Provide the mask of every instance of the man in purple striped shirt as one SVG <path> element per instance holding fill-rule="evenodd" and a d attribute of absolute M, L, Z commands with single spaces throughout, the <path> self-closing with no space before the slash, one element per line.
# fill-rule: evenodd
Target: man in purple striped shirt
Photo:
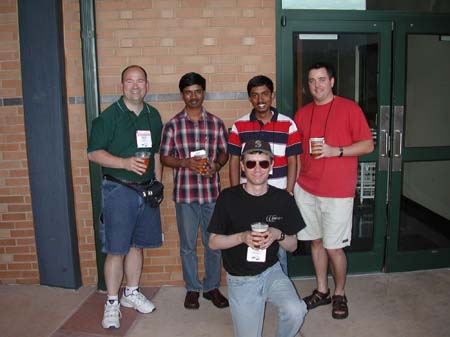
<path fill-rule="evenodd" d="M 228 159 L 227 148 L 227 131 L 222 120 L 205 110 L 203 103 L 205 97 L 206 81 L 202 76 L 196 73 L 187 73 L 180 78 L 179 87 L 181 96 L 185 104 L 184 109 L 167 122 L 163 130 L 160 149 L 161 162 L 166 166 L 173 168 L 174 189 L 172 198 L 175 202 L 177 223 L 180 240 L 180 253 L 182 261 L 183 275 L 187 291 L 184 303 L 186 309 L 199 309 L 199 293 L 203 290 L 203 297 L 212 301 L 215 306 L 221 308 L 228 307 L 228 301 L 219 291 L 221 275 L 221 255 L 219 250 L 213 250 L 209 249 L 207 228 L 214 209 L 216 200 L 220 191 L 220 180 L 219 171 L 226 163 Z M 202 283 L 198 278 L 198 259 L 196 251 L 197 236 L 199 224 L 201 230 L 202 240 L 204 247 L 204 257 L 205 275 Z"/>

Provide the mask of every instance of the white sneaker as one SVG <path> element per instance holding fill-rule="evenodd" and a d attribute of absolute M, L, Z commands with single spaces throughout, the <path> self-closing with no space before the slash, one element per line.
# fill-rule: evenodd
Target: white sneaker
<path fill-rule="evenodd" d="M 142 313 L 149 313 L 153 312 L 156 308 L 154 304 L 150 301 L 138 290 L 134 290 L 131 295 L 125 296 L 125 292 L 121 298 L 120 303 L 120 304 L 124 306 L 124 307 L 133 308 L 138 311 Z"/>
<path fill-rule="evenodd" d="M 120 305 L 118 301 L 114 301 L 113 303 L 110 303 L 110 301 L 107 301 L 104 308 L 104 313 L 102 323 L 103 328 L 107 329 L 112 327 L 117 328 L 121 327 L 120 326 L 120 320 L 121 316 Z"/>

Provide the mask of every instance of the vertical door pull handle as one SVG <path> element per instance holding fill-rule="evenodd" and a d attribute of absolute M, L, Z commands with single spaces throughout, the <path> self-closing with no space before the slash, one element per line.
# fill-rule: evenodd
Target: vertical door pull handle
<path fill-rule="evenodd" d="M 379 146 L 378 167 L 378 171 L 386 172 L 389 170 L 390 158 L 390 146 L 391 148 L 390 141 L 390 121 L 391 109 L 390 105 L 380 105 L 379 131 L 379 141 L 378 148 Z"/>
<path fill-rule="evenodd" d="M 403 142 L 404 122 L 404 105 L 399 105 L 394 107 L 393 122 L 393 127 L 392 158 L 392 172 L 402 172 L 402 160 Z"/>
<path fill-rule="evenodd" d="M 380 140 L 381 141 L 380 146 L 381 151 L 380 152 L 380 156 L 384 158 L 387 157 L 388 157 L 389 145 L 389 137 L 388 130 L 383 129 L 379 131 L 381 135 Z"/>
<path fill-rule="evenodd" d="M 399 130 L 394 130 L 394 157 L 399 158 L 397 157 L 401 157 L 402 153 L 402 132 Z"/>

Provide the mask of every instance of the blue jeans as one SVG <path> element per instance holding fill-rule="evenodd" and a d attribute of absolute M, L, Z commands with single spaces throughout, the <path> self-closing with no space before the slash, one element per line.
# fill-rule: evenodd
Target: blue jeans
<path fill-rule="evenodd" d="M 278 259 L 280 263 L 282 269 L 285 274 L 288 275 L 288 268 L 287 253 L 285 249 L 280 246 L 282 245 L 280 245 L 278 253 Z"/>
<path fill-rule="evenodd" d="M 220 286 L 221 270 L 221 254 L 220 250 L 213 250 L 209 248 L 208 240 L 209 236 L 207 230 L 209 222 L 215 207 L 215 203 L 208 203 L 204 204 L 194 203 L 189 204 L 185 203 L 175 203 L 177 224 L 180 240 L 180 253 L 182 261 L 183 277 L 187 291 L 202 291 L 207 292 Z M 204 262 L 205 274 L 203 283 L 200 282 L 198 275 L 198 259 L 196 249 L 198 228 L 200 224 L 201 235 L 204 248 Z"/>
<path fill-rule="evenodd" d="M 266 303 L 271 303 L 277 307 L 278 315 L 278 327 L 276 337 L 292 337 L 296 335 L 303 323 L 307 310 L 306 305 L 303 300 L 299 298 L 291 281 L 284 273 L 281 268 L 279 262 L 258 275 L 254 276 L 233 276 L 227 273 L 228 293 L 232 317 L 234 325 L 235 337 L 260 337 L 262 333 L 264 315 Z"/>

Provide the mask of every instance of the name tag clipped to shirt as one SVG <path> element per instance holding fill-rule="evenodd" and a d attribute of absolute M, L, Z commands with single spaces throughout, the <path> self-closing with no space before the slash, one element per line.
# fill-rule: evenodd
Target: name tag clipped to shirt
<path fill-rule="evenodd" d="M 201 150 L 192 151 L 190 152 L 190 156 L 191 158 L 198 157 L 206 157 L 206 150 L 204 149 L 199 149 Z"/>
<path fill-rule="evenodd" d="M 137 130 L 136 133 L 136 137 L 137 147 L 140 148 L 151 148 L 152 146 L 152 141 L 151 134 L 150 130 Z"/>
<path fill-rule="evenodd" d="M 254 249 L 250 247 L 248 247 L 247 252 L 247 261 L 250 262 L 265 262 L 266 260 L 266 249 Z"/>

